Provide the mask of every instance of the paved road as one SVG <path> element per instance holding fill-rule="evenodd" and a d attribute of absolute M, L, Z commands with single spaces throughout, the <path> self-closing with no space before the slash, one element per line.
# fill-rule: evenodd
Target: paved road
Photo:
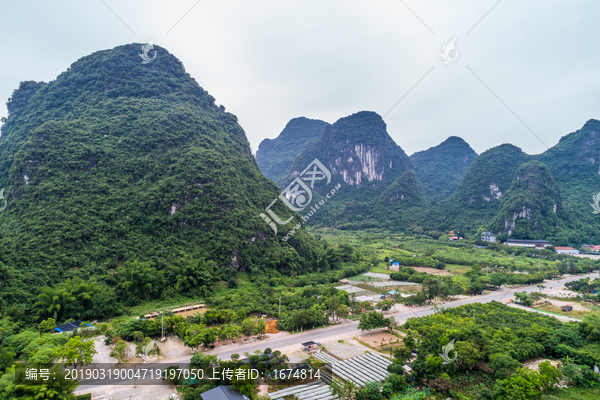
<path fill-rule="evenodd" d="M 208 353 L 217 355 L 219 359 L 229 359 L 232 354 L 236 353 L 241 355 L 245 352 L 252 353 L 256 350 L 262 350 L 268 347 L 281 350 L 286 352 L 290 349 L 300 349 L 300 343 L 307 341 L 326 342 L 334 338 L 352 337 L 360 332 L 357 330 L 358 322 L 346 320 L 342 323 L 318 329 L 306 331 L 244 344 L 218 348 Z M 500 291 L 450 302 L 443 306 L 449 308 L 474 303 L 485 303 L 493 301 L 506 302 L 513 298 L 515 292 L 533 292 L 539 290 L 536 285 L 532 285 L 513 289 L 505 289 Z M 427 306 L 399 312 L 385 314 L 389 316 L 394 316 L 399 325 L 404 323 L 409 318 L 426 316 L 434 312 L 431 306 Z M 600 278 L 600 274 L 594 274 L 574 276 L 560 280 L 544 282 L 545 291 L 562 287 L 566 283 L 588 277 Z M 78 393 L 106 393 L 107 386 L 87 386 L 79 388 Z M 163 361 L 167 365 L 187 362 L 192 357 L 187 356 L 180 358 Z M 156 399 L 162 398 L 162 394 L 156 393 Z M 133 394 L 132 391 L 127 391 L 128 395 Z"/>
<path fill-rule="evenodd" d="M 300 343 L 311 340 L 317 342 L 329 341 L 331 337 L 342 337 L 360 333 L 357 329 L 358 321 L 349 321 L 342 324 L 327 327 L 319 329 L 306 331 L 277 338 L 263 340 L 241 345 L 222 347 L 215 349 L 209 353 L 217 355 L 219 359 L 229 359 L 232 354 L 236 353 L 241 355 L 244 352 L 253 353 L 256 349 L 261 350 L 267 347 L 274 349 L 281 349 L 293 346 L 300 348 Z M 514 297 L 514 292 L 530 292 L 539 291 L 536 285 L 532 285 L 513 289 L 508 289 L 483 295 L 475 296 L 465 299 L 453 301 L 444 305 L 444 307 L 454 307 L 474 303 L 485 303 L 493 301 L 498 301 L 507 302 Z M 403 323 L 410 317 L 420 317 L 432 314 L 434 312 L 431 306 L 425 307 L 417 307 L 412 310 L 386 314 L 388 316 L 394 316 L 399 325 Z M 544 284 L 546 287 L 545 291 L 562 287 L 568 282 L 578 280 L 589 276 L 600 277 L 598 273 L 587 275 L 580 275 L 554 281 L 546 281 Z"/>

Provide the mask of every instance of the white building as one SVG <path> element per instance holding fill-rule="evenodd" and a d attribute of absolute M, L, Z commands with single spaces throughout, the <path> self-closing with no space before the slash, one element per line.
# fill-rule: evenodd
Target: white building
<path fill-rule="evenodd" d="M 509 239 L 504 243 L 505 245 L 516 246 L 526 247 L 543 248 L 551 245 L 549 241 L 545 240 L 531 240 L 513 239 Z"/>
<path fill-rule="evenodd" d="M 483 232 L 481 235 L 481 240 L 488 242 L 495 242 L 498 236 L 490 232 Z"/>
<path fill-rule="evenodd" d="M 555 247 L 555 249 L 556 253 L 561 254 L 579 255 L 580 251 L 574 248 L 570 247 Z"/>

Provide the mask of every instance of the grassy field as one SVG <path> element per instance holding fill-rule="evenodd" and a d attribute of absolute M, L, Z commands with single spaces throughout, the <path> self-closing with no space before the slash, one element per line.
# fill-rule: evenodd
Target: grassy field
<path fill-rule="evenodd" d="M 423 237 L 419 238 L 387 232 L 382 230 L 370 229 L 359 231 L 344 231 L 328 228 L 308 229 L 313 233 L 321 236 L 333 245 L 345 243 L 351 245 L 361 256 L 363 260 L 373 265 L 371 272 L 391 273 L 387 268 L 387 264 L 382 261 L 385 257 L 391 258 L 398 257 L 410 257 L 414 255 L 425 256 L 440 256 L 446 259 L 446 270 L 455 275 L 461 275 L 468 271 L 473 265 L 480 265 L 485 268 L 490 266 L 490 272 L 497 266 L 516 268 L 521 271 L 538 271 L 538 259 L 530 257 L 507 254 L 486 249 L 475 248 L 464 241 L 459 241 L 460 246 L 448 240 L 445 235 L 438 240 Z M 541 260 L 541 269 L 554 267 L 554 261 Z"/>
<path fill-rule="evenodd" d="M 568 317 L 582 319 L 582 317 L 592 312 L 592 310 L 586 311 L 579 310 L 567 311 L 563 311 L 560 307 L 549 304 L 539 304 L 541 305 L 536 305 L 534 309 L 550 313 L 556 315 L 566 316 Z"/>
<path fill-rule="evenodd" d="M 346 278 L 349 280 L 355 282 L 374 282 L 382 280 L 380 279 L 364 276 L 361 274 L 362 275 L 357 275 L 352 277 Z"/>
<path fill-rule="evenodd" d="M 551 394 L 544 395 L 540 398 L 543 400 L 575 399 L 580 400 L 595 400 L 600 399 L 600 388 L 590 388 L 586 389 L 582 388 L 569 388 L 565 389 L 557 389 Z"/>
<path fill-rule="evenodd" d="M 355 286 L 366 290 L 371 292 L 384 295 L 385 294 L 387 294 L 387 291 L 385 289 L 381 288 L 374 287 L 366 284 L 357 284 L 353 286 Z"/>
<path fill-rule="evenodd" d="M 454 274 L 463 274 L 467 272 L 471 267 L 471 266 L 458 265 L 452 264 L 447 264 L 446 269 Z"/>

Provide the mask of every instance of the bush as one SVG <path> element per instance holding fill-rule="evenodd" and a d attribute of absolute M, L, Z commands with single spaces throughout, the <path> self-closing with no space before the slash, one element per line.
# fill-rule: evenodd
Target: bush
<path fill-rule="evenodd" d="M 441 392 L 445 392 L 449 391 L 452 387 L 452 384 L 448 375 L 448 374 L 445 373 L 440 376 L 434 379 L 430 382 L 429 386 L 437 391 Z"/>

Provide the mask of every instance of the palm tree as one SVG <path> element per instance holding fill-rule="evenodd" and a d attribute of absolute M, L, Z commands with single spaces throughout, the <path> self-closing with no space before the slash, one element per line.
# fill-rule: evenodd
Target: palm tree
<path fill-rule="evenodd" d="M 49 287 L 43 287 L 38 297 L 39 301 L 33 305 L 36 307 L 41 308 L 37 315 L 51 315 L 55 321 L 59 321 L 59 318 L 62 314 L 66 305 L 72 302 L 76 301 L 76 297 L 72 295 L 63 289 L 56 289 Z"/>
<path fill-rule="evenodd" d="M 135 261 L 133 262 L 125 262 L 125 266 L 118 269 L 120 283 L 119 283 L 118 287 L 125 291 L 128 295 L 132 295 L 140 298 L 144 298 L 149 302 L 151 294 L 163 283 L 163 273 L 150 266 L 146 263 L 139 263 Z"/>
<path fill-rule="evenodd" d="M 91 308 L 90 302 L 95 294 L 102 292 L 102 287 L 98 284 L 94 278 L 91 279 L 87 282 L 78 276 L 73 282 L 69 277 L 61 286 L 65 291 L 75 297 L 78 301 L 82 303 L 86 309 Z"/>
<path fill-rule="evenodd" d="M 340 400 L 356 400 L 359 391 L 359 387 L 353 382 L 349 380 L 345 381 L 343 384 L 336 379 L 331 383 L 330 387 L 332 394 L 336 395 Z"/>
<path fill-rule="evenodd" d="M 202 294 L 206 294 L 207 288 L 213 281 L 212 277 L 216 268 L 216 264 L 212 261 L 207 261 L 203 258 L 196 260 L 188 256 L 179 261 L 177 266 L 172 267 L 176 278 L 175 288 L 185 294 L 190 292 L 195 289 L 200 291 Z"/>

